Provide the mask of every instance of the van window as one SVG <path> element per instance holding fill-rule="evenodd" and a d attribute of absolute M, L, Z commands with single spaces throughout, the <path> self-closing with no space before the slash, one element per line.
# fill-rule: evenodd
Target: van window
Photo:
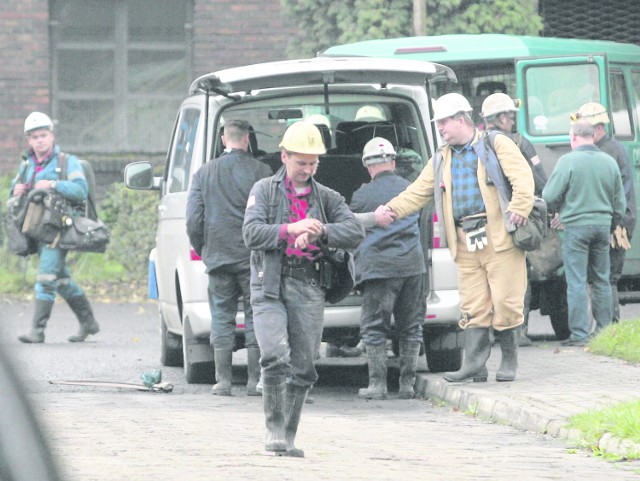
<path fill-rule="evenodd" d="M 611 108 L 613 128 L 613 132 L 618 139 L 633 138 L 632 122 L 631 117 L 631 109 L 629 103 L 629 98 L 623 72 L 619 71 L 611 71 L 610 78 L 611 100 Z"/>
<path fill-rule="evenodd" d="M 634 96 L 635 102 L 636 118 L 640 123 L 640 71 L 634 69 L 631 73 L 631 80 Z"/>
<path fill-rule="evenodd" d="M 196 109 L 184 109 L 181 114 L 176 127 L 177 129 L 174 142 L 167 182 L 167 192 L 172 193 L 186 191 L 188 187 L 189 173 L 194 149 L 194 145 L 200 114 L 200 110 Z"/>
<path fill-rule="evenodd" d="M 583 104 L 587 102 L 601 102 L 600 93 L 599 71 L 596 64 L 580 64 L 572 65 L 554 64 L 556 65 L 532 66 L 527 68 L 525 75 L 525 84 L 528 132 L 534 136 L 567 135 L 570 129 L 570 114 L 576 111 Z"/>

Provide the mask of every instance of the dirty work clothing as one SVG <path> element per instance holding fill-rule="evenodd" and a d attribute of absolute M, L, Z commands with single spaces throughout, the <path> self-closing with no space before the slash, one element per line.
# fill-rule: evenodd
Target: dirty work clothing
<path fill-rule="evenodd" d="M 384 279 L 373 279 L 365 281 L 361 287 L 362 291 L 361 338 L 366 345 L 377 346 L 383 346 L 390 337 L 391 331 L 391 318 L 393 314 L 396 333 L 400 341 L 423 342 L 422 324 L 425 318 L 426 308 L 425 275 L 419 274 L 413 276 Z"/>
<path fill-rule="evenodd" d="M 365 281 L 373 279 L 381 279 L 412 276 L 425 273 L 426 271 L 418 224 L 418 213 L 415 213 L 391 223 L 387 228 L 376 225 L 366 229 L 366 237 L 354 252 L 356 275 L 356 286 Z M 404 190 L 411 183 L 390 171 L 384 171 L 377 174 L 371 182 L 364 184 L 354 192 L 350 206 L 351 210 L 356 213 L 362 213 L 373 212 L 378 206 L 387 202 Z"/>
<path fill-rule="evenodd" d="M 286 375 L 290 383 L 303 387 L 311 387 L 317 380 L 314 362 L 319 350 L 322 332 L 325 298 L 324 291 L 318 286 L 317 279 L 293 276 L 290 268 L 283 269 L 284 250 L 288 244 L 281 237 L 282 226 L 289 221 L 291 209 L 286 190 L 286 169 L 282 168 L 274 176 L 258 181 L 252 189 L 248 200 L 243 227 L 243 235 L 246 245 L 251 250 L 251 301 L 254 317 L 254 328 L 261 353 L 262 376 L 267 377 Z M 311 179 L 307 214 L 316 219 L 323 219 L 320 208 L 321 201 L 326 218 L 326 242 L 329 247 L 356 248 L 364 236 L 364 228 L 349 209 L 341 195 Z"/>
<path fill-rule="evenodd" d="M 11 194 L 16 183 L 28 183 L 30 191 L 39 180 L 57 180 L 55 191 L 73 204 L 79 204 L 85 201 L 88 195 L 88 185 L 85 178 L 83 169 L 76 156 L 67 154 L 66 162 L 67 166 L 66 179 L 61 181 L 60 170 L 58 166 L 60 150 L 59 146 L 55 145 L 51 155 L 38 164 L 33 150 L 26 151 L 23 155 L 21 164 L 18 173 L 11 183 Z M 39 258 L 35 286 L 35 298 L 41 300 L 54 301 L 57 292 L 66 300 L 72 297 L 84 295 L 82 289 L 72 280 L 70 272 L 66 264 L 67 251 L 56 248 L 52 248 L 41 243 L 38 247 Z"/>
<path fill-rule="evenodd" d="M 235 342 L 236 319 L 238 308 L 238 300 L 242 295 L 244 318 L 245 348 L 257 348 L 258 346 L 253 327 L 253 314 L 250 302 L 249 269 L 243 262 L 238 264 L 222 266 L 209 273 L 209 282 L 208 287 L 210 311 L 212 316 L 210 339 L 211 346 L 215 349 L 233 349 Z"/>
<path fill-rule="evenodd" d="M 270 168 L 240 149 L 233 149 L 201 167 L 194 175 L 187 203 L 187 232 L 192 246 L 201 257 L 206 267 L 207 273 L 221 266 L 232 265 L 243 262 L 248 266 L 250 253 L 244 244 L 242 236 L 242 227 L 247 200 L 249 193 L 255 182 L 271 174 Z"/>
<path fill-rule="evenodd" d="M 459 227 L 458 244 L 458 257 L 456 261 L 461 315 L 460 328 L 472 327 L 485 328 L 492 327 L 499 331 L 521 325 L 524 321 L 523 309 L 527 283 L 525 252 L 516 247 L 496 253 L 491 242 L 483 249 L 468 253 L 463 231 Z"/>

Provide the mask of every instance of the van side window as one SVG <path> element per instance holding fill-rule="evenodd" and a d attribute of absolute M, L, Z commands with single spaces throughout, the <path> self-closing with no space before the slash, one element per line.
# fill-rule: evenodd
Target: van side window
<path fill-rule="evenodd" d="M 177 124 L 174 141 L 170 167 L 167 180 L 167 192 L 172 193 L 186 191 L 188 187 L 189 175 L 197 129 L 200 116 L 200 110 L 196 109 L 186 109 L 182 112 Z"/>
<path fill-rule="evenodd" d="M 640 70 L 633 70 L 631 73 L 631 80 L 634 96 L 636 114 L 636 118 L 639 123 L 640 121 Z"/>
<path fill-rule="evenodd" d="M 629 103 L 629 98 L 623 73 L 620 71 L 615 71 L 611 70 L 610 77 L 611 99 L 612 103 L 611 108 L 613 128 L 613 132 L 618 139 L 629 138 L 633 138 L 631 115 L 631 109 Z"/>

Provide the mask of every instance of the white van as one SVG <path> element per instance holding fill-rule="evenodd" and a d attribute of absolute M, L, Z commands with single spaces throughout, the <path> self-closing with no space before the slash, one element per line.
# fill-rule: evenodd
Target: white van
<path fill-rule="evenodd" d="M 161 338 L 161 362 L 169 366 L 183 365 L 187 382 L 214 382 L 213 356 L 209 341 L 211 319 L 207 291 L 208 281 L 203 264 L 189 245 L 185 217 L 187 198 L 193 174 L 206 162 L 221 154 L 223 147 L 220 139 L 224 119 L 247 120 L 252 126 L 251 153 L 276 171 L 281 164 L 278 145 L 287 126 L 301 118 L 316 121 L 324 136 L 328 154 L 321 156 L 316 179 L 341 193 L 349 203 L 354 191 L 370 179 L 361 162 L 362 148 L 374 136 L 387 137 L 399 153 L 397 172 L 412 180 L 417 176 L 434 150 L 434 132 L 430 123 L 428 87 L 432 82 L 456 80 L 452 70 L 439 64 L 399 60 L 378 60 L 363 58 L 315 58 L 261 64 L 224 70 L 196 78 L 179 111 L 162 176 L 155 176 L 151 162 L 138 162 L 128 165 L 125 171 L 125 183 L 129 188 L 160 191 L 159 220 L 155 247 L 150 256 L 150 286 L 157 290 Z M 427 313 L 424 326 L 427 361 L 431 371 L 456 370 L 460 367 L 462 343 L 457 325 L 459 313 L 455 267 L 447 249 L 440 249 L 437 243 L 437 224 L 432 223 L 433 213 L 425 209 L 422 215 L 423 244 L 430 278 Z M 325 306 L 323 341 L 354 345 L 358 342 L 361 296 L 356 291 L 339 303 Z M 242 311 L 240 302 L 236 348 L 243 347 Z M 358 116 L 358 112 L 369 112 L 369 117 Z"/>

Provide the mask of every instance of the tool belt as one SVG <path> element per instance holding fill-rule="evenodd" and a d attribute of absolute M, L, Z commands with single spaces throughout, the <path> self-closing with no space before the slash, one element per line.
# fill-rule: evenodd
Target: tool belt
<path fill-rule="evenodd" d="M 310 283 L 312 285 L 319 285 L 320 275 L 318 263 L 305 259 L 294 257 L 283 257 L 281 275 L 290 277 Z"/>

